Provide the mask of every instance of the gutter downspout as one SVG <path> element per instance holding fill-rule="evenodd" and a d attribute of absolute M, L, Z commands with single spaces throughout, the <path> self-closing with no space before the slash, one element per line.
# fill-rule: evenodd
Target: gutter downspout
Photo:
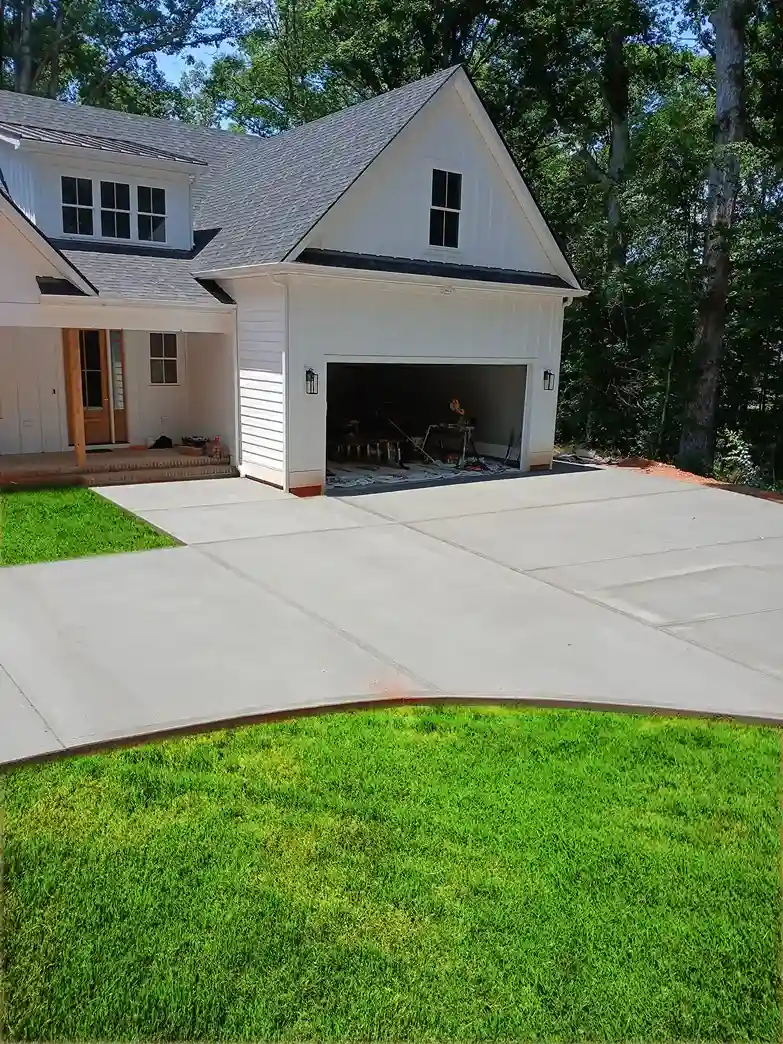
<path fill-rule="evenodd" d="M 283 443 L 283 490 L 289 493 L 289 446 L 290 420 L 290 312 L 289 286 L 284 277 L 280 281 L 270 275 L 270 280 L 272 284 L 281 288 L 284 294 L 284 330 L 282 368 L 283 378 L 284 410 L 284 419 L 285 427 Z"/>

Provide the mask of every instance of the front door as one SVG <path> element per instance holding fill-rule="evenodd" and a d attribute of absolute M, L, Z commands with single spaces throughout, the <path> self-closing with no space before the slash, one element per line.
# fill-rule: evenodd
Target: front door
<path fill-rule="evenodd" d="M 85 441 L 87 445 L 107 444 L 112 442 L 110 408 L 109 375 L 105 331 L 101 330 L 77 330 L 81 373 L 82 393 L 84 412 Z M 69 441 L 73 444 L 73 435 L 70 423 L 71 410 L 69 408 Z"/>

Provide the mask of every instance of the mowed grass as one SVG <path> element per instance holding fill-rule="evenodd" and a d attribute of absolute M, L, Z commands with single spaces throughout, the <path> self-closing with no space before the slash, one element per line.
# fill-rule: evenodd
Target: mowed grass
<path fill-rule="evenodd" d="M 90 555 L 175 546 L 175 541 L 136 518 L 91 490 L 82 488 L 64 488 L 0 493 L 0 565 L 13 565 L 80 557 Z"/>
<path fill-rule="evenodd" d="M 6 1032 L 13 1039 L 335 1041 L 779 1041 L 778 986 L 780 903 L 779 739 L 775 731 L 720 723 L 573 712 L 458 708 L 407 708 L 259 726 L 12 771 L 6 778 L 5 900 Z"/>

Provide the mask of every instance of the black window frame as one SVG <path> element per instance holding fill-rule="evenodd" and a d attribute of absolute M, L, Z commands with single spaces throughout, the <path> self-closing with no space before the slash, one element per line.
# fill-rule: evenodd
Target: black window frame
<path fill-rule="evenodd" d="M 100 180 L 100 199 L 101 233 L 102 237 L 126 240 L 130 240 L 132 236 L 131 183 Z M 127 203 L 126 207 L 120 203 Z M 125 191 L 119 193 L 120 189 Z"/>
<path fill-rule="evenodd" d="M 81 178 L 75 175 L 61 175 L 61 215 L 63 235 L 87 236 L 94 237 L 94 201 L 93 184 L 91 178 Z M 71 182 L 73 189 L 71 193 Z"/>
<path fill-rule="evenodd" d="M 167 239 L 166 189 L 147 185 L 136 185 L 136 200 L 137 236 L 139 241 L 148 242 L 165 243 Z"/>
<path fill-rule="evenodd" d="M 440 168 L 433 168 L 432 173 L 429 231 L 429 245 L 440 248 L 459 249 L 459 232 L 462 197 L 462 173 L 444 170 Z"/>
<path fill-rule="evenodd" d="M 151 332 L 149 336 L 149 346 L 150 384 L 156 386 L 174 386 L 179 384 L 179 365 L 178 342 L 177 334 L 170 332 Z"/>

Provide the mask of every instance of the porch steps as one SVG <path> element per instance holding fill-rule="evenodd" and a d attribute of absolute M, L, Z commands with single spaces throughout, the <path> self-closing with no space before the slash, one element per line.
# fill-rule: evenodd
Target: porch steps
<path fill-rule="evenodd" d="M 85 484 L 92 486 L 101 486 L 140 483 L 233 477 L 239 476 L 238 469 L 229 464 L 211 464 L 195 467 L 146 468 L 95 474 L 85 477 L 90 479 Z"/>
<path fill-rule="evenodd" d="M 211 478 L 236 477 L 239 470 L 229 462 L 175 450 L 168 451 L 148 450 L 119 450 L 102 453 L 88 453 L 85 467 L 78 468 L 71 453 L 30 455 L 7 458 L 0 457 L 0 489 L 42 486 L 95 486 Z"/>

